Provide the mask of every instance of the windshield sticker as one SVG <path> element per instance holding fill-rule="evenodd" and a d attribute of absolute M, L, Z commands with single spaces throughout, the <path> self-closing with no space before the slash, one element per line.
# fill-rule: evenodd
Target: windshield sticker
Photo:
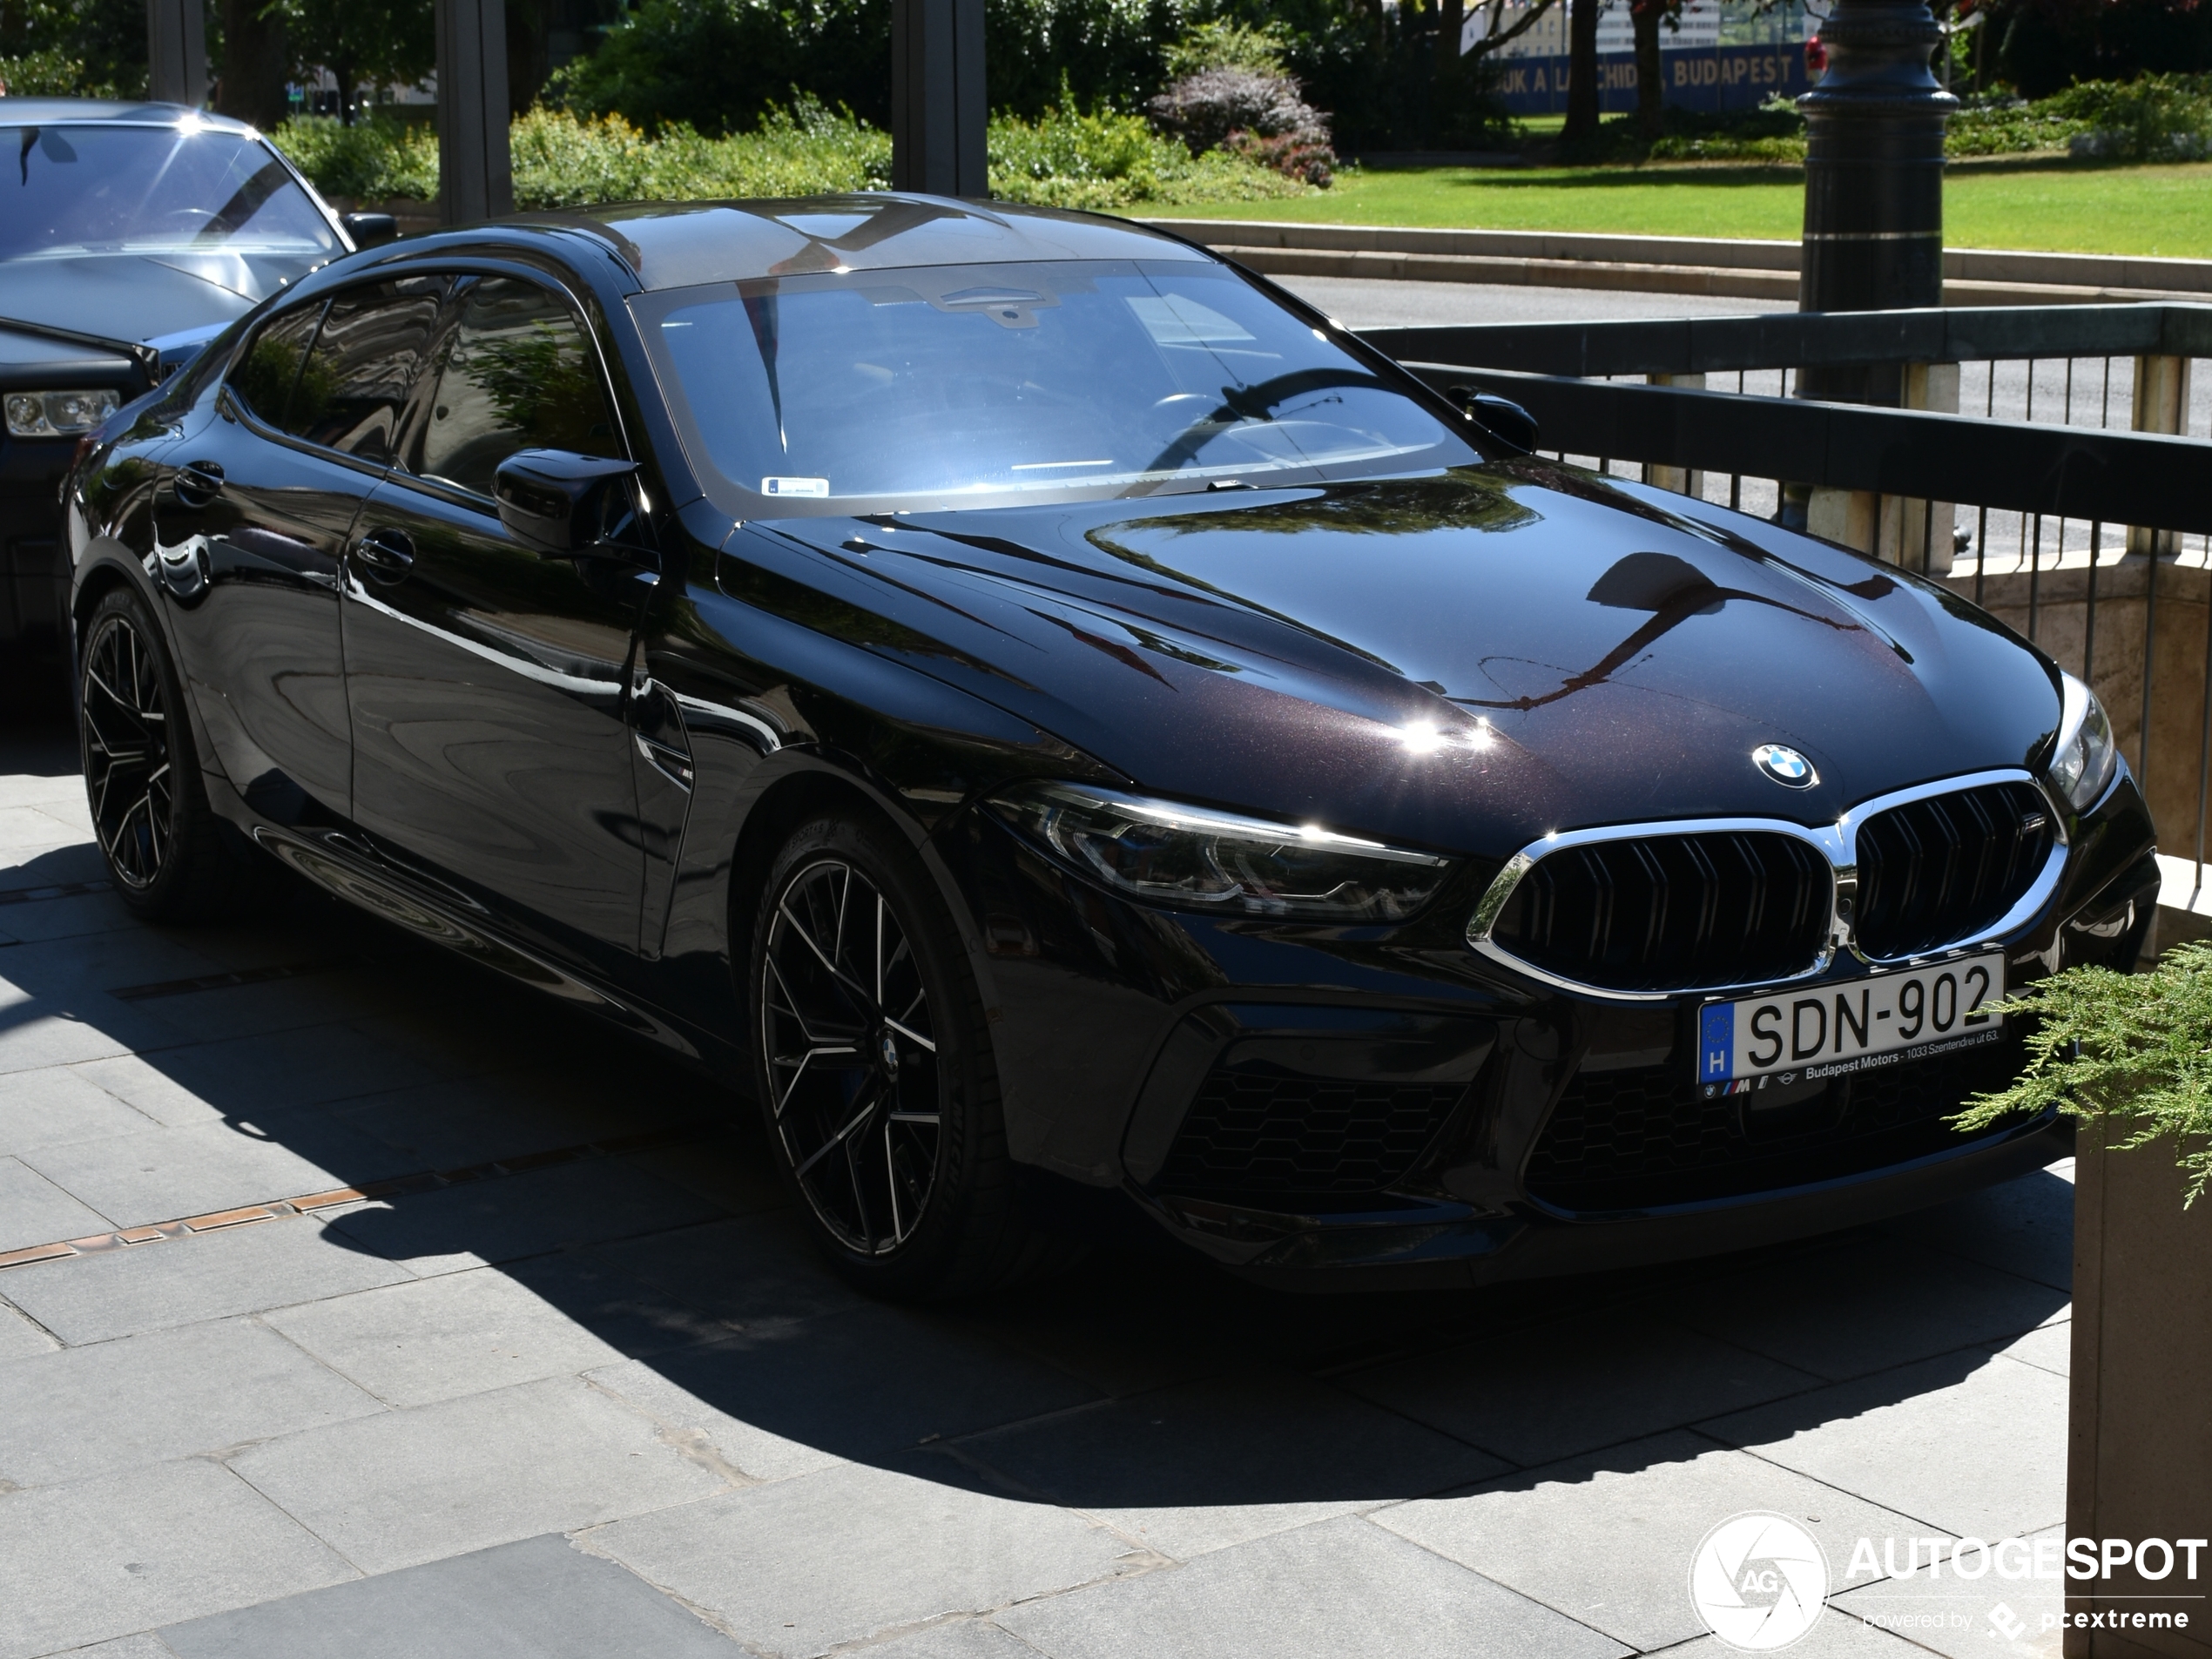
<path fill-rule="evenodd" d="M 1253 341 L 1253 335 L 1225 315 L 1181 294 L 1169 293 L 1152 296 L 1128 296 L 1126 302 L 1157 344 L 1189 346 Z"/>
<path fill-rule="evenodd" d="M 761 493 L 767 496 L 812 498 L 826 498 L 830 494 L 828 480 L 823 478 L 767 476 L 761 480 Z"/>

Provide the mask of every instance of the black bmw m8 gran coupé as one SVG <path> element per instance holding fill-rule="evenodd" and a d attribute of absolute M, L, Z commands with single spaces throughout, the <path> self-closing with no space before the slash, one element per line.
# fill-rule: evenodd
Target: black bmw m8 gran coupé
<path fill-rule="evenodd" d="M 2152 913 L 2152 826 L 2094 696 L 2029 644 L 1943 589 L 1767 522 L 1535 456 L 1515 412 L 1436 391 L 1312 309 L 1198 247 L 1129 223 L 996 204 L 873 194 L 527 216 L 354 253 L 287 287 L 100 430 L 65 489 L 84 759 L 98 838 L 118 890 L 148 917 L 218 911 L 272 858 L 325 888 L 718 1069 L 752 1098 L 819 1242 L 853 1279 L 887 1296 L 957 1294 L 1032 1270 L 1067 1227 L 1173 1239 L 1234 1270 L 1304 1285 L 1467 1284 L 1759 1245 L 1928 1204 L 2060 1156 L 2066 1129 L 2049 1117 L 1966 1135 L 1946 1120 L 2020 1063 L 2006 992 L 2075 961 L 2132 962 Z"/>

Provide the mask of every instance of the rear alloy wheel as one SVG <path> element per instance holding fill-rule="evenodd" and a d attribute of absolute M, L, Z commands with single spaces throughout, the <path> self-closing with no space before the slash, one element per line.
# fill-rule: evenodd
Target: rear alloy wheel
<path fill-rule="evenodd" d="M 149 920 L 176 921 L 234 914 L 266 896 L 276 866 L 216 817 L 209 802 L 177 677 L 151 615 L 135 592 L 118 587 L 102 595 L 86 619 L 78 691 L 81 759 L 96 839 L 117 893 L 133 911 Z"/>
<path fill-rule="evenodd" d="M 866 1258 L 885 1257 L 906 1244 L 927 1214 L 936 1188 L 943 1139 L 937 1050 L 929 1000 L 907 930 L 883 893 L 849 860 L 824 856 L 792 872 L 770 920 L 763 953 L 762 1041 L 771 1095 L 771 1119 L 792 1177 L 819 1224 L 846 1250 Z"/>
<path fill-rule="evenodd" d="M 886 824 L 857 810 L 806 823 L 786 842 L 767 876 L 750 934 L 750 981 L 757 1058 L 754 1074 L 773 1151 L 818 1242 L 845 1277 L 870 1293 L 904 1300 L 975 1294 L 1034 1276 L 1072 1255 L 1069 1247 L 1030 1231 L 1018 1215 L 982 1000 L 949 913 L 917 856 Z"/>
<path fill-rule="evenodd" d="M 172 711 L 160 661 L 133 617 L 118 609 L 102 613 L 85 649 L 80 716 L 84 775 L 96 836 L 112 876 L 126 892 L 143 894 L 154 888 L 169 863 L 175 837 L 176 790 L 170 738 Z"/>

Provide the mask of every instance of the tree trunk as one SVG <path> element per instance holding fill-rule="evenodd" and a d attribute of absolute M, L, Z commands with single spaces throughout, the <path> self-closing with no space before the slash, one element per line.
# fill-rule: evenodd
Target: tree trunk
<path fill-rule="evenodd" d="M 263 0 L 221 0 L 220 20 L 223 37 L 223 57 L 213 107 L 218 113 L 244 120 L 265 131 L 277 127 L 289 113 L 287 92 L 290 58 L 281 15 L 262 16 Z"/>
<path fill-rule="evenodd" d="M 1570 141 L 1595 138 L 1599 124 L 1599 96 L 1597 56 L 1598 20 L 1601 0 L 1572 0 L 1569 26 L 1569 89 L 1563 138 Z"/>
<path fill-rule="evenodd" d="M 506 0 L 505 15 L 508 44 L 510 116 L 520 117 L 536 104 L 550 74 L 548 6 L 543 0 Z"/>
<path fill-rule="evenodd" d="M 1464 0 L 1444 0 L 1436 44 L 1436 64 L 1440 80 L 1446 80 L 1452 77 L 1460 61 L 1460 41 L 1465 18 Z"/>
<path fill-rule="evenodd" d="M 1660 30 L 1666 9 L 1662 0 L 1636 0 L 1630 9 L 1637 79 L 1637 111 L 1639 133 L 1647 140 L 1656 140 L 1662 132 L 1664 94 L 1660 44 Z"/>
<path fill-rule="evenodd" d="M 356 79 L 356 71 L 351 63 L 338 63 L 327 66 L 335 83 L 341 125 L 349 127 L 355 122 L 354 103 Z"/>

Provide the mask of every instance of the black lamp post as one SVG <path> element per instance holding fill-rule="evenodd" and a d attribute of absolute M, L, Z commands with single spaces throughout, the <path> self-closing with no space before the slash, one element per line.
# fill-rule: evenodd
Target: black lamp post
<path fill-rule="evenodd" d="M 1819 33 L 1829 56 L 1824 78 L 1797 101 L 1809 128 L 1800 294 L 1801 311 L 1845 311 L 1942 305 L 1942 191 L 1946 127 L 1959 102 L 1931 73 L 1931 56 L 1944 37 L 1925 0 L 1839 0 Z M 1807 369 L 1799 381 L 1805 396 L 1895 405 L 1900 397 L 1895 369 Z"/>

